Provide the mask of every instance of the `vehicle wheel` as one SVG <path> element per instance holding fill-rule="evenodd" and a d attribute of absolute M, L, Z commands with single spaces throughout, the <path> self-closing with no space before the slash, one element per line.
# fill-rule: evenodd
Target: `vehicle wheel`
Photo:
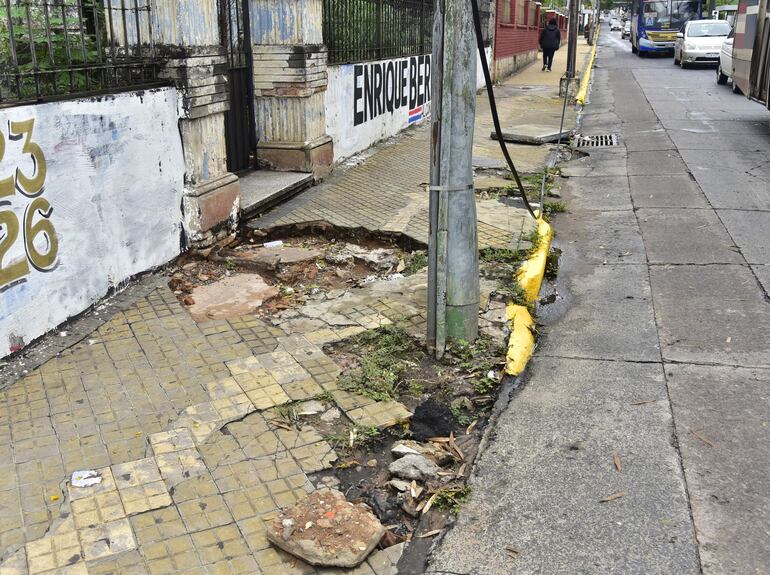
<path fill-rule="evenodd" d="M 725 85 L 727 83 L 728 77 L 724 74 L 722 72 L 721 68 L 721 64 L 719 64 L 717 68 L 717 73 L 716 71 L 717 77 L 717 84 L 721 85 Z"/>
<path fill-rule="evenodd" d="M 684 69 L 686 69 L 688 66 L 688 64 L 683 61 L 683 59 L 680 59 L 679 63 L 681 68 Z M 681 56 L 679 57 L 681 58 Z"/>
<path fill-rule="evenodd" d="M 638 50 L 636 46 L 632 43 L 631 49 L 633 54 L 637 54 L 638 52 Z"/>
<path fill-rule="evenodd" d="M 733 79 L 732 84 L 732 92 L 735 94 L 742 94 L 742 92 L 735 82 L 735 79 Z"/>

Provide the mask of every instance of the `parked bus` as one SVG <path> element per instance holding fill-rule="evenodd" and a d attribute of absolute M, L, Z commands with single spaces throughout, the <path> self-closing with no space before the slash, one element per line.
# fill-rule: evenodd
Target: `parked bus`
<path fill-rule="evenodd" d="M 631 28 L 631 36 L 632 52 L 637 54 L 641 57 L 649 53 L 660 52 L 673 52 L 677 32 L 681 29 L 686 21 L 698 19 L 702 19 L 704 10 L 703 2 L 698 0 L 634 0 L 632 5 Z"/>
<path fill-rule="evenodd" d="M 734 87 L 749 98 L 760 102 L 770 109 L 770 13 L 768 0 L 740 0 L 736 20 L 732 57 L 733 73 L 732 77 Z"/>

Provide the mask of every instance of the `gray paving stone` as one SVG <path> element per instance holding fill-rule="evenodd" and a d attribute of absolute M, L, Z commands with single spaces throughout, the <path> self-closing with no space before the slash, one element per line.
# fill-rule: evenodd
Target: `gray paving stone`
<path fill-rule="evenodd" d="M 670 263 L 674 264 L 745 263 L 743 258 L 714 211 L 709 209 L 686 209 L 670 208 L 651 208 L 639 209 L 637 213 L 650 264 Z"/>

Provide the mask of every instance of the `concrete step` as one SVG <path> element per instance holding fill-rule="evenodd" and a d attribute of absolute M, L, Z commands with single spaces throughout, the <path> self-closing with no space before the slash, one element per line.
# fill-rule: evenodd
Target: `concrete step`
<path fill-rule="evenodd" d="M 240 176 L 241 195 L 240 202 L 240 216 L 242 220 L 252 217 L 281 202 L 299 193 L 312 186 L 314 182 L 313 175 L 308 173 L 286 172 L 263 170 L 258 170 Z"/>

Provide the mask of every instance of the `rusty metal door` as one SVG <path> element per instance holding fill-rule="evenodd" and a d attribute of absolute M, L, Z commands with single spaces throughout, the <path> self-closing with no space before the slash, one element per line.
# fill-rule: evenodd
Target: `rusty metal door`
<path fill-rule="evenodd" d="M 226 115 L 226 128 L 227 162 L 228 171 L 236 173 L 255 167 L 257 139 L 254 106 L 253 61 L 250 31 L 249 0 L 219 0 L 219 18 L 222 42 L 226 52 L 228 64 L 228 79 L 230 108 Z"/>

